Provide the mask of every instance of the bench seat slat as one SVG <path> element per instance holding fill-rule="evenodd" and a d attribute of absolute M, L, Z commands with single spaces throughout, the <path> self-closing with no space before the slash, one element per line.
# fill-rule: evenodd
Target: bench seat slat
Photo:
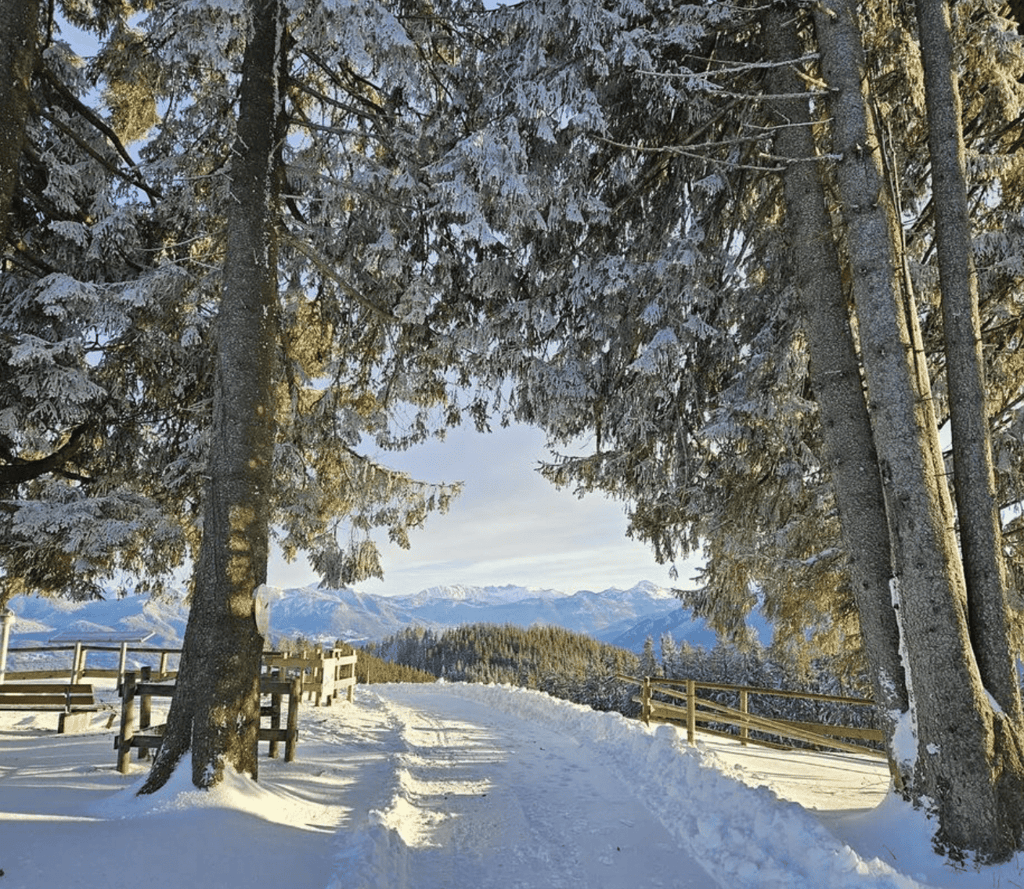
<path fill-rule="evenodd" d="M 13 706 L 26 706 L 30 707 L 45 706 L 58 706 L 62 708 L 67 705 L 67 698 L 63 695 L 29 695 L 25 694 L 7 699 L 0 697 L 0 707 Z M 83 701 L 82 703 L 92 704 L 91 697 L 87 702 Z"/>
<path fill-rule="evenodd" d="M 16 709 L 57 710 L 72 709 L 76 710 L 97 708 L 92 685 L 86 684 L 66 684 L 17 682 L 0 684 L 0 709 Z"/>
<path fill-rule="evenodd" d="M 20 702 L 16 704 L 6 704 L 0 705 L 0 710 L 11 712 L 65 712 L 67 708 L 63 703 L 57 704 L 25 704 Z"/>

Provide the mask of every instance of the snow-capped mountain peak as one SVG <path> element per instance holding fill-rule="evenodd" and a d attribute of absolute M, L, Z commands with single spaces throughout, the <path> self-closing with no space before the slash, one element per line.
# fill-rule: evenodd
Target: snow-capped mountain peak
<path fill-rule="evenodd" d="M 269 627 L 271 639 L 304 639 L 327 642 L 341 640 L 356 643 L 382 639 L 413 625 L 438 630 L 470 623 L 512 624 L 522 626 L 549 624 L 607 640 L 624 632 L 642 620 L 658 619 L 682 607 L 670 592 L 646 581 L 626 590 L 611 588 L 600 592 L 582 591 L 570 594 L 558 590 L 511 585 L 479 587 L 454 584 L 434 587 L 406 597 L 385 597 L 348 588 L 334 589 L 311 587 L 274 591 L 269 606 Z M 183 599 L 151 600 L 140 596 L 80 603 L 34 598 L 17 598 L 9 604 L 18 617 L 13 630 L 16 640 L 43 643 L 57 631 L 76 626 L 111 632 L 149 628 L 155 633 L 151 644 L 175 648 L 181 644 L 187 612 Z"/>

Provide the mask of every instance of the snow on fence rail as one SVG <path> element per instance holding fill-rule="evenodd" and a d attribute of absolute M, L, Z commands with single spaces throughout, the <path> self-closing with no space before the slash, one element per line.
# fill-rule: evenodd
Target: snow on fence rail
<path fill-rule="evenodd" d="M 641 719 L 648 724 L 653 720 L 686 724 L 688 743 L 694 744 L 697 730 L 714 735 L 739 739 L 742 744 L 750 743 L 773 747 L 790 747 L 794 745 L 771 741 L 755 736 L 751 732 L 846 752 L 886 757 L 884 750 L 853 742 L 883 741 L 884 735 L 879 729 L 772 718 L 751 713 L 749 707 L 751 696 L 766 696 L 790 698 L 855 706 L 874 706 L 874 702 L 869 699 L 741 686 L 722 683 L 700 682 L 691 679 L 673 680 L 647 677 L 643 679 L 621 676 L 622 680 L 640 685 L 642 693 L 634 700 L 641 705 Z M 699 695 L 698 690 L 724 693 L 737 696 L 739 706 L 731 707 Z M 710 728 L 712 724 L 738 727 L 738 734 Z M 670 701 L 683 701 L 683 706 Z"/>

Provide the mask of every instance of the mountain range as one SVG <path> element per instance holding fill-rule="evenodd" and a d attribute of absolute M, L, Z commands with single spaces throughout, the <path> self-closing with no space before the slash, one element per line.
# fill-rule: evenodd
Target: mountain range
<path fill-rule="evenodd" d="M 669 633 L 676 642 L 713 647 L 716 637 L 705 623 L 685 609 L 672 592 L 644 580 L 628 590 L 581 591 L 570 594 L 556 590 L 510 586 L 438 586 L 407 596 L 385 597 L 348 589 L 301 588 L 272 591 L 269 613 L 270 635 L 273 640 L 302 638 L 319 642 L 341 640 L 357 645 L 382 639 L 412 625 L 437 630 L 472 623 L 512 624 L 521 626 L 556 625 L 639 653 L 648 635 L 657 643 L 663 633 Z M 182 598 L 149 599 L 135 596 L 82 602 L 19 597 L 8 604 L 16 616 L 11 639 L 13 645 L 45 643 L 57 633 L 77 633 L 153 631 L 149 644 L 164 647 L 180 647 L 188 610 Z"/>

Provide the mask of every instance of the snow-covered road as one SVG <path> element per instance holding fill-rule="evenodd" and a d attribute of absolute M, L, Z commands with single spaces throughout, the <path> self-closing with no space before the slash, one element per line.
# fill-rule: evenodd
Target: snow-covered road
<path fill-rule="evenodd" d="M 931 852 L 929 823 L 887 792 L 887 771 L 880 761 L 746 748 L 729 741 L 702 741 L 692 749 L 679 729 L 665 725 L 649 728 L 614 713 L 600 713 L 521 688 L 440 684 L 359 687 L 354 703 L 300 710 L 300 738 L 295 762 L 262 759 L 258 783 L 232 773 L 212 793 L 194 791 L 183 768 L 161 792 L 144 798 L 133 793 L 146 775 L 146 764 L 134 764 L 128 777 L 116 773 L 110 729 L 58 737 L 53 714 L 0 713 L 0 889 L 98 889 L 130 880 L 151 889 L 536 889 L 565 886 L 593 889 L 903 889 L 988 889 L 1024 885 L 1024 857 L 982 872 L 952 867 Z"/>
<path fill-rule="evenodd" d="M 677 843 L 621 778 L 610 776 L 571 734 L 529 722 L 476 701 L 459 701 L 457 720 L 452 718 L 452 689 L 441 687 L 430 694 L 428 689 L 388 689 L 380 703 L 393 733 L 387 742 L 393 751 L 396 782 L 386 808 L 371 815 L 379 830 L 362 833 L 349 851 L 349 863 L 358 869 L 360 857 L 374 877 L 364 885 L 392 889 L 413 885 L 421 887 L 473 886 L 482 889 L 557 889 L 561 887 L 631 887 L 643 873 L 643 886 L 697 889 L 716 885 L 695 860 L 681 853 Z M 367 833 L 374 834 L 377 842 L 367 842 Z"/>

